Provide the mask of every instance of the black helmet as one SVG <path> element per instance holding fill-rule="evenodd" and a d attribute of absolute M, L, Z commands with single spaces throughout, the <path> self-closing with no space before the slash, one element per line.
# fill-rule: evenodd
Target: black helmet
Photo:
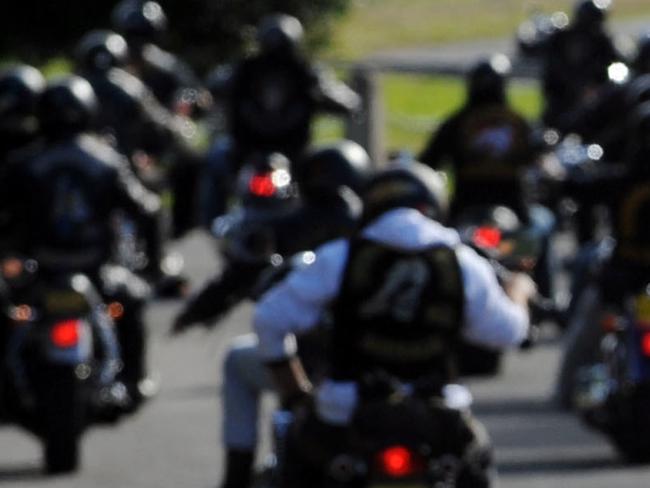
<path fill-rule="evenodd" d="M 114 67 L 118 67 L 125 64 L 128 54 L 128 49 L 126 41 L 121 35 L 109 30 L 93 30 L 84 35 L 78 44 L 76 48 L 75 56 L 78 67 L 83 70 L 96 71 L 106 71 Z"/>
<path fill-rule="evenodd" d="M 511 64 L 507 56 L 500 54 L 489 59 L 485 59 L 478 62 L 471 68 L 467 76 L 467 85 L 469 104 L 483 103 L 504 103 L 506 98 L 505 91 L 506 79 L 510 72 Z"/>
<path fill-rule="evenodd" d="M 607 12 L 611 4 L 611 0 L 580 0 L 575 5 L 573 15 L 573 23 L 582 27 L 600 27 L 604 22 L 606 18 Z"/>
<path fill-rule="evenodd" d="M 301 44 L 304 32 L 302 25 L 298 19 L 292 16 L 285 14 L 272 14 L 263 18 L 258 25 L 257 30 L 257 42 L 262 52 L 288 52 L 295 51 Z"/>
<path fill-rule="evenodd" d="M 112 25 L 119 32 L 130 39 L 135 38 L 144 41 L 156 41 L 167 29 L 167 18 L 160 4 L 154 1 L 130 0 L 124 0 L 114 8 L 112 15 Z"/>
<path fill-rule="evenodd" d="M 437 220 L 442 221 L 446 218 L 449 206 L 448 194 L 444 177 L 433 169 L 414 160 L 406 166 L 391 168 L 378 173 L 371 178 L 362 193 L 363 209 L 363 222 L 367 222 L 392 209 L 402 207 L 416 208 L 426 215 Z"/>
<path fill-rule="evenodd" d="M 45 87 L 45 81 L 40 71 L 30 65 L 18 65 L 0 72 L 0 132 L 7 134 L 19 134 L 28 135 L 36 133 L 38 125 L 35 115 L 38 101 Z"/>
<path fill-rule="evenodd" d="M 372 168 L 370 157 L 364 148 L 355 142 L 347 140 L 327 145 L 311 150 L 300 163 L 296 170 L 296 177 L 301 193 L 305 196 L 317 196 L 326 193 L 336 192 L 342 187 L 346 187 L 359 194 L 362 190 L 370 175 Z"/>
<path fill-rule="evenodd" d="M 646 32 L 638 38 L 636 53 L 632 66 L 637 76 L 650 73 L 650 32 Z"/>
<path fill-rule="evenodd" d="M 89 129 L 98 111 L 98 101 L 92 87 L 88 81 L 78 76 L 73 75 L 50 82 L 40 99 L 39 108 L 39 116 L 43 132 L 50 137 L 63 137 L 80 133 Z"/>

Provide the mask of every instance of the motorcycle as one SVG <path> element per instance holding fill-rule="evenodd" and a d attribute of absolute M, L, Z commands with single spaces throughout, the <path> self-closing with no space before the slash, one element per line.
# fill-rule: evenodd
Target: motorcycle
<path fill-rule="evenodd" d="M 75 471 L 79 464 L 81 437 L 84 429 L 93 422 L 115 422 L 129 400 L 124 386 L 114 380 L 121 366 L 119 350 L 106 309 L 89 279 L 82 274 L 64 274 L 53 276 L 40 273 L 35 260 L 7 256 L 0 264 L 2 295 L 5 302 L 2 319 L 5 332 L 3 359 L 0 371 L 0 404 L 6 419 L 17 423 L 41 439 L 44 449 L 45 468 L 49 474 Z"/>
<path fill-rule="evenodd" d="M 365 376 L 360 387 L 361 400 L 347 434 L 336 444 L 335 452 L 324 455 L 319 469 L 309 468 L 301 459 L 301 455 L 311 456 L 313 452 L 300 437 L 298 425 L 305 420 L 298 411 L 295 418 L 291 412 L 277 411 L 273 419 L 275 449 L 255 486 L 259 488 L 273 488 L 301 486 L 371 487 L 375 488 L 424 486 L 453 488 L 461 476 L 466 476 L 468 470 L 477 469 L 489 477 L 481 456 L 476 452 L 452 447 L 449 441 L 461 431 L 463 412 L 471 406 L 471 394 L 461 385 L 440 385 L 433 381 L 421 380 L 407 384 L 383 374 Z"/>
<path fill-rule="evenodd" d="M 519 25 L 516 35 L 516 45 L 519 53 L 525 57 L 536 58 L 543 56 L 545 47 L 548 40 L 554 33 L 567 27 L 569 23 L 569 19 L 566 13 L 558 11 L 551 14 L 545 14 L 541 12 L 535 12 L 525 21 Z"/>
<path fill-rule="evenodd" d="M 298 190 L 292 176 L 289 161 L 278 153 L 253 156 L 243 165 L 238 174 L 235 187 L 235 202 L 229 212 L 215 219 L 211 229 L 217 243 L 217 250 L 225 263 L 221 274 L 211 281 L 190 300 L 182 315 L 187 322 L 195 322 L 221 316 L 242 300 L 249 296 L 266 268 L 283 264 L 283 258 L 276 228 L 279 221 L 296 209 L 299 204 Z"/>
<path fill-rule="evenodd" d="M 534 229 L 523 224 L 514 211 L 504 206 L 488 206 L 486 207 L 469 207 L 459 214 L 455 224 L 462 242 L 476 250 L 481 255 L 489 259 L 499 275 L 503 276 L 512 271 L 525 272 L 534 275 L 542 250 L 542 236 Z M 461 341 L 457 353 L 459 372 L 460 376 L 492 376 L 499 372 L 502 356 L 501 352 Z M 536 297 L 530 308 L 534 314 L 530 321 L 534 324 L 553 317 L 554 307 L 550 301 L 541 297 Z M 533 326 L 531 333 L 534 336 L 538 330 Z"/>
<path fill-rule="evenodd" d="M 650 290 L 647 285 L 626 294 L 618 307 L 601 311 L 597 316 L 598 324 L 590 323 L 585 325 L 592 328 L 590 334 L 597 345 L 591 356 L 581 367 L 575 369 L 573 405 L 586 423 L 606 435 L 626 460 L 633 463 L 650 463 L 650 422 L 646 413 L 650 407 Z"/>

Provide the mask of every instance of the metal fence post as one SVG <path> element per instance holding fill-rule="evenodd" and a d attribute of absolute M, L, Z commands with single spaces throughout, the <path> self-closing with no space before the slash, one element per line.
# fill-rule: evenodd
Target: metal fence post
<path fill-rule="evenodd" d="M 362 98 L 363 106 L 362 114 L 348 118 L 345 130 L 346 138 L 353 140 L 363 146 L 368 152 L 375 165 L 380 166 L 384 165 L 386 159 L 384 143 L 385 137 L 384 110 L 381 93 L 381 88 L 377 71 L 368 65 L 357 65 L 352 69 L 350 85 Z"/>

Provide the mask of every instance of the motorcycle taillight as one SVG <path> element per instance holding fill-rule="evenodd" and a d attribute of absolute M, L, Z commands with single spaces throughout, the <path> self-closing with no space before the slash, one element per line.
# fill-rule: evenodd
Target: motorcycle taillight
<path fill-rule="evenodd" d="M 641 345 L 641 350 L 643 354 L 646 358 L 650 358 L 650 332 L 646 332 L 644 333 L 643 333 L 640 340 L 641 340 L 640 347 Z"/>
<path fill-rule="evenodd" d="M 80 337 L 81 321 L 77 319 L 71 319 L 58 322 L 53 325 L 50 332 L 50 336 L 53 344 L 58 347 L 63 348 L 68 348 L 76 346 L 79 342 Z"/>
<path fill-rule="evenodd" d="M 490 248 L 490 249 L 498 247 L 501 242 L 502 236 L 502 232 L 497 228 L 488 226 L 484 226 L 476 229 L 473 234 L 472 237 L 473 242 L 478 246 L 482 248 Z"/>
<path fill-rule="evenodd" d="M 260 197 L 270 197 L 275 194 L 277 189 L 272 177 L 272 173 L 264 173 L 262 174 L 256 174 L 252 176 L 250 180 L 248 185 L 250 190 L 253 195 Z"/>
<path fill-rule="evenodd" d="M 391 478 L 401 478 L 410 477 L 423 471 L 424 467 L 424 463 L 419 454 L 418 454 L 406 447 L 397 445 L 399 446 L 391 446 L 385 449 L 378 454 L 378 465 L 381 473 Z"/>

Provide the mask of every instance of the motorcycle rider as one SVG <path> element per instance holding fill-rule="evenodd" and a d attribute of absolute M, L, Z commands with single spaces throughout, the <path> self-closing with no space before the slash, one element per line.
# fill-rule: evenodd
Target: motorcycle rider
<path fill-rule="evenodd" d="M 113 29 L 124 37 L 128 45 L 128 60 L 126 68 L 146 84 L 161 104 L 173 112 L 181 108 L 178 104 L 185 96 L 187 102 L 193 101 L 198 108 L 207 110 L 211 101 L 209 93 L 200 87 L 200 83 L 190 67 L 174 54 L 163 50 L 158 45 L 167 31 L 168 20 L 162 6 L 154 1 L 130 0 L 122 0 L 113 10 L 111 18 Z"/>
<path fill-rule="evenodd" d="M 445 121 L 431 137 L 418 159 L 436 170 L 446 163 L 450 165 L 455 177 L 455 189 L 451 212 L 452 222 L 464 209 L 475 206 L 502 205 L 512 208 L 523 223 L 536 231 L 542 244 L 542 252 L 535 270 L 537 282 L 543 295 L 553 297 L 553 260 L 550 237 L 556 221 L 549 210 L 530 201 L 528 189 L 525 185 L 524 171 L 536 164 L 539 149 L 530 126 L 526 120 L 509 106 L 506 94 L 506 86 L 510 65 L 508 58 L 498 54 L 488 60 L 480 60 L 471 67 L 466 78 L 467 94 L 465 104 Z"/>
<path fill-rule="evenodd" d="M 571 407 L 574 381 L 577 370 L 597 348 L 602 332 L 598 326 L 598 316 L 603 307 L 620 307 L 623 297 L 630 291 L 647 285 L 650 274 L 650 239 L 646 223 L 650 215 L 650 168 L 647 163 L 650 152 L 650 102 L 645 102 L 634 110 L 628 132 L 628 154 L 623 164 L 609 166 L 601 170 L 601 174 L 589 181 L 572 183 L 566 190 L 578 200 L 594 204 L 603 204 L 608 208 L 612 236 L 598 245 L 583 250 L 584 256 L 580 261 L 589 269 L 577 269 L 573 280 L 583 286 L 574 286 L 588 302 L 576 305 L 575 319 L 571 322 L 557 384 L 556 394 L 559 404 L 566 408 Z"/>
<path fill-rule="evenodd" d="M 528 301 L 535 292 L 535 285 L 528 276 L 516 272 L 507 277 L 502 288 L 491 265 L 469 248 L 462 245 L 456 232 L 439 224 L 446 214 L 447 198 L 444 181 L 435 171 L 414 161 L 409 167 L 389 169 L 372 177 L 363 194 L 364 207 L 361 226 L 351 238 L 332 241 L 317 249 L 314 260 L 295 271 L 263 296 L 256 307 L 254 324 L 259 340 L 260 352 L 270 369 L 285 406 L 314 395 L 315 408 L 299 437 L 306 459 L 296 460 L 302 467 L 311 462 L 309 442 L 317 435 L 321 446 L 335 453 L 341 448 L 342 437 L 359 402 L 358 382 L 365 372 L 379 368 L 407 383 L 423 376 L 439 377 L 443 383 L 453 383 L 453 343 L 461 335 L 468 340 L 495 348 L 517 345 L 526 337 L 529 324 Z M 314 329 L 325 315 L 331 316 L 330 345 L 327 356 L 329 376 L 314 391 L 297 357 L 292 334 L 300 335 Z M 477 422 L 465 416 L 459 418 L 458 431 L 468 435 L 459 455 L 469 451 L 469 442 L 475 447 L 473 461 L 466 466 L 467 486 L 488 486 L 489 445 L 486 436 Z M 421 346 L 427 343 L 445 345 L 428 348 Z M 398 349 L 404 354 L 391 354 Z"/>
<path fill-rule="evenodd" d="M 93 30 L 84 35 L 77 45 L 75 53 L 76 71 L 90 82 L 98 98 L 102 108 L 95 123 L 97 131 L 113 139 L 116 146 L 124 155 L 131 156 L 140 149 L 159 157 L 167 147 L 176 130 L 173 117 L 155 99 L 151 93 L 140 80 L 123 69 L 128 55 L 128 49 L 125 39 L 120 35 L 108 30 Z"/>
<path fill-rule="evenodd" d="M 6 178 L 5 173 L 8 162 L 16 152 L 32 146 L 39 139 L 39 125 L 36 111 L 38 100 L 45 87 L 45 80 L 40 71 L 32 66 L 21 64 L 4 69 L 0 74 L 0 182 Z M 0 209 L 0 228 L 6 224 L 7 218 L 4 214 L 5 209 Z"/>
<path fill-rule="evenodd" d="M 578 0 L 575 4 L 571 24 L 565 29 L 557 31 L 549 38 L 544 53 L 542 83 L 545 102 L 545 107 L 542 119 L 546 125 L 558 129 L 563 132 L 568 128 L 563 116 L 597 95 L 598 89 L 607 81 L 607 69 L 610 64 L 623 59 L 605 28 L 605 24 L 610 0 Z"/>
<path fill-rule="evenodd" d="M 45 80 L 39 70 L 32 66 L 20 64 L 3 69 L 0 73 L 0 182 L 6 181 L 7 166 L 16 152 L 31 147 L 38 137 L 39 133 L 39 128 L 36 110 L 38 100 L 45 87 Z M 0 227 L 2 236 L 1 249 L 6 250 L 4 240 L 7 234 L 7 226 L 9 222 L 8 209 L 3 206 L 0 209 Z M 5 351 L 6 329 L 4 314 L 0 314 L 0 351 Z M 4 291 L 0 285 L 0 300 L 4 306 Z"/>
<path fill-rule="evenodd" d="M 84 35 L 77 45 L 75 56 L 77 72 L 91 83 L 101 105 L 101 109 L 94 123 L 94 129 L 113 142 L 119 151 L 127 156 L 138 175 L 144 174 L 143 181 L 151 188 L 159 191 L 168 184 L 175 199 L 172 209 L 172 233 L 176 238 L 193 225 L 197 205 L 188 201 L 185 180 L 172 177 L 179 172 L 175 168 L 193 164 L 199 158 L 188 146 L 182 135 L 182 123 L 159 103 L 143 83 L 122 68 L 126 62 L 128 50 L 124 37 L 111 31 L 95 30 Z M 167 275 L 160 267 L 151 278 L 161 290 L 174 288 L 174 282 L 180 278 Z M 156 169 L 165 164 L 169 159 L 169 175 L 155 173 Z M 147 179 L 146 175 L 154 173 L 153 178 Z"/>
<path fill-rule="evenodd" d="M 315 148 L 309 151 L 297 166 L 295 174 L 300 197 L 298 206 L 287 213 L 272 217 L 265 225 L 271 235 L 269 239 L 273 244 L 273 253 L 287 258 L 301 251 L 309 250 L 334 237 L 348 234 L 354 227 L 360 212 L 360 205 L 357 195 L 371 171 L 371 164 L 367 152 L 354 141 L 345 140 Z M 187 302 L 175 320 L 173 329 L 177 332 L 195 323 L 212 323 L 232 306 L 221 298 L 228 292 L 223 287 L 233 287 L 233 281 L 225 279 L 221 272 Z M 247 278 L 242 275 L 248 271 L 253 273 L 255 281 L 264 269 L 269 267 L 269 262 L 265 261 L 252 263 L 249 270 L 237 268 L 232 271 L 239 276 L 238 282 Z"/>
<path fill-rule="evenodd" d="M 286 258 L 298 252 L 313 249 L 322 243 L 334 238 L 348 235 L 355 229 L 360 213 L 360 203 L 357 196 L 371 173 L 370 158 L 362 147 L 351 141 L 341 141 L 311 149 L 301 163 L 297 177 L 302 205 L 286 216 L 280 217 L 274 226 L 278 251 Z M 257 349 L 257 341 L 254 334 L 246 334 L 236 338 L 231 344 L 224 361 L 223 408 L 223 435 L 226 448 L 224 488 L 246 486 L 251 475 L 253 457 L 257 441 L 258 405 L 261 394 L 272 386 Z M 185 307 L 185 311 L 178 318 L 174 328 L 178 332 L 195 320 L 214 319 L 217 295 L 214 286 L 209 294 L 207 288 Z M 306 253 L 301 259 L 309 259 L 310 253 Z"/>
<path fill-rule="evenodd" d="M 126 385 L 135 407 L 143 398 L 145 392 L 142 387 L 152 385 L 146 376 L 145 333 L 142 317 L 144 301 L 148 294 L 148 286 L 127 270 L 116 266 L 109 266 L 117 236 L 112 220 L 116 210 L 121 209 L 137 220 L 146 240 L 149 266 L 156 267 L 160 259 L 159 221 L 160 199 L 144 188 L 130 170 L 123 156 L 90 132 L 99 104 L 90 83 L 77 75 L 50 82 L 41 96 L 38 107 L 39 121 L 44 140 L 43 147 L 12 161 L 3 184 L 2 206 L 9 209 L 11 247 L 37 260 L 41 269 L 48 273 L 79 272 L 87 274 L 105 297 L 122 305 L 122 318 L 117 324 L 124 365 L 119 377 Z"/>
<path fill-rule="evenodd" d="M 309 143 L 312 123 L 317 112 L 323 111 L 343 115 L 352 113 L 360 109 L 360 98 L 345 85 L 337 81 L 321 69 L 311 65 L 301 50 L 303 31 L 300 21 L 294 17 L 283 14 L 274 14 L 263 18 L 257 26 L 257 41 L 259 52 L 245 59 L 233 67 L 229 82 L 229 98 L 226 110 L 230 137 L 217 140 L 208 157 L 207 174 L 203 177 L 202 202 L 202 219 L 204 225 L 209 226 L 214 218 L 224 212 L 232 181 L 240 163 L 247 155 L 257 152 L 280 152 L 294 162 L 300 158 Z"/>
<path fill-rule="evenodd" d="M 0 74 L 0 164 L 4 165 L 8 154 L 15 150 L 29 145 L 38 138 L 38 123 L 36 115 L 36 108 L 38 99 L 45 87 L 45 81 L 40 71 L 32 66 L 21 64 L 4 69 Z"/>

